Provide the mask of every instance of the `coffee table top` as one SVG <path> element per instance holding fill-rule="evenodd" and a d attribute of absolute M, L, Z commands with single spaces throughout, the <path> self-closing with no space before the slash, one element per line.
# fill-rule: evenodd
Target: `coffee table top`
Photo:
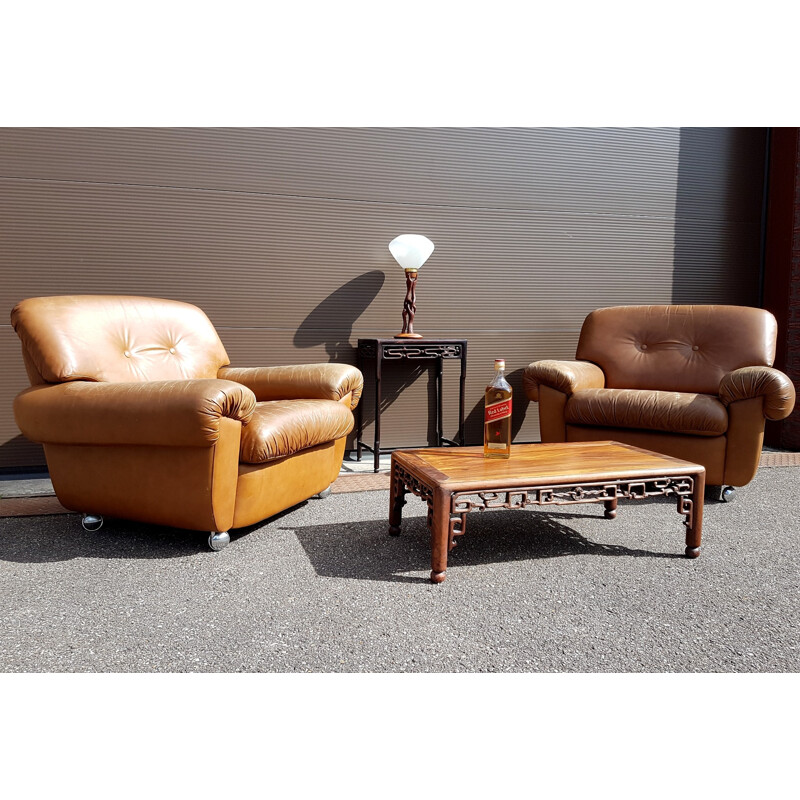
<path fill-rule="evenodd" d="M 544 485 L 578 481 L 591 482 L 632 478 L 662 477 L 700 474 L 705 468 L 700 465 L 614 441 L 546 443 L 512 445 L 510 459 L 485 459 L 482 447 L 431 448 L 393 451 L 392 461 L 415 474 L 425 482 L 453 489 L 485 488 L 510 488 L 527 485 L 534 481 Z"/>

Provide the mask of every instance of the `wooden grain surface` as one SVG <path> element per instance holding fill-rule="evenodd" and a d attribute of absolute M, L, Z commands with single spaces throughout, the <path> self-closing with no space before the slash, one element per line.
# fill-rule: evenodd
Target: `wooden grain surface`
<path fill-rule="evenodd" d="M 392 459 L 427 483 L 453 489 L 515 487 L 534 483 L 555 484 L 562 482 L 615 480 L 621 478 L 667 476 L 681 474 L 693 475 L 704 471 L 703 466 L 616 442 L 589 442 L 583 443 L 532 444 L 512 445 L 512 456 L 506 460 L 484 459 L 482 447 L 447 448 L 431 448 L 400 451 L 392 454 Z"/>

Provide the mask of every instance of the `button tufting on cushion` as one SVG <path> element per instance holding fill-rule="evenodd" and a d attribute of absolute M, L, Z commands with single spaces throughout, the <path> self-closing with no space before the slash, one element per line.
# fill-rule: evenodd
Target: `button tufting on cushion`
<path fill-rule="evenodd" d="M 352 413 L 347 405 L 331 400 L 309 399 L 294 399 L 258 402 L 255 411 L 248 424 L 243 426 L 240 450 L 240 461 L 255 464 L 271 461 L 291 455 L 302 450 L 340 438 L 352 430 L 354 422 Z"/>

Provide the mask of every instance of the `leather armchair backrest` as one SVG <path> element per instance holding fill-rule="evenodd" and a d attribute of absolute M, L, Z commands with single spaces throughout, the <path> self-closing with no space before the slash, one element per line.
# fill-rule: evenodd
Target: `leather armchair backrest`
<path fill-rule="evenodd" d="M 777 325 L 774 315 L 762 309 L 740 306 L 706 305 L 665 305 L 661 306 L 623 306 L 598 309 L 589 314 L 583 323 L 575 358 L 596 363 L 605 372 L 606 388 L 657 389 L 717 395 L 722 375 L 743 366 L 771 366 L 775 356 Z"/>
<path fill-rule="evenodd" d="M 202 310 L 190 304 L 164 299 L 129 296 L 76 295 L 33 298 L 21 301 L 11 312 L 11 323 L 22 341 L 26 368 L 32 384 L 84 380 L 103 382 L 141 382 L 179 379 L 216 378 L 219 368 L 229 363 L 227 353 L 211 322 Z"/>

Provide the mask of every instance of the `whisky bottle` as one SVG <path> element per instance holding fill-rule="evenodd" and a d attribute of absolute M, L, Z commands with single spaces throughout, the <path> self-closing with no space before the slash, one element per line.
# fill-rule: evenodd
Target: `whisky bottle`
<path fill-rule="evenodd" d="M 484 458 L 509 458 L 511 447 L 511 426 L 512 388 L 504 376 L 505 364 L 504 359 L 495 359 L 495 377 L 487 387 L 485 393 L 484 452 Z"/>

